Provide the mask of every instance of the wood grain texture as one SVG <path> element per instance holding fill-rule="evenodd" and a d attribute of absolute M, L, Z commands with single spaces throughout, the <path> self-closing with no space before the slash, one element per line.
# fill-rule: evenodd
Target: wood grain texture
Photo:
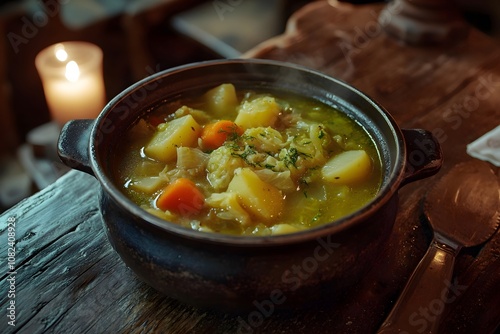
<path fill-rule="evenodd" d="M 211 333 L 225 316 L 215 318 L 205 311 L 188 307 L 159 294 L 148 286 L 136 279 L 135 275 L 122 263 L 107 241 L 97 205 L 98 183 L 92 176 L 76 171 L 71 171 L 45 190 L 22 202 L 12 209 L 0 216 L 0 238 L 5 241 L 0 246 L 0 254 L 7 254 L 7 221 L 9 217 L 16 217 L 16 327 L 9 327 L 4 318 L 0 325 L 1 332 L 24 333 L 118 333 L 125 332 L 140 333 L 151 332 L 192 333 L 197 325 Z M 0 301 L 3 310 L 8 305 L 7 290 L 3 288 Z M 7 273 L 2 271 L 2 287 L 6 286 Z M 231 329 L 232 323 L 225 327 Z"/>
<path fill-rule="evenodd" d="M 466 41 L 443 47 L 418 47 L 401 44 L 384 33 L 377 18 L 380 7 L 322 3 L 318 2 L 305 8 L 293 17 L 286 34 L 263 44 L 248 53 L 246 57 L 269 58 L 293 62 L 314 68 L 352 84 L 382 104 L 393 116 L 402 128 L 424 128 L 433 132 L 440 142 L 444 153 L 444 163 L 441 175 L 458 162 L 471 159 L 466 153 L 466 145 L 498 125 L 500 121 L 500 47 L 494 40 L 472 28 Z M 431 235 L 420 205 L 428 186 L 438 175 L 430 179 L 419 181 L 401 190 L 400 212 L 391 238 L 392 242 L 382 262 L 377 264 L 370 279 L 365 280 L 367 287 L 360 288 L 357 300 L 366 305 L 366 299 L 374 296 L 370 310 L 386 308 L 385 312 L 389 311 L 391 304 L 425 251 Z M 497 305 L 500 295 L 493 286 L 499 281 L 498 263 L 500 252 L 498 242 L 500 238 L 498 231 L 489 243 L 482 247 L 464 250 L 458 262 L 455 277 L 461 285 L 470 287 L 462 297 L 463 302 L 455 302 L 446 310 L 449 326 L 442 326 L 443 332 L 458 333 L 489 332 L 494 330 L 500 320 L 500 312 L 480 305 Z M 383 286 L 388 292 L 376 296 L 374 291 L 381 292 Z M 384 303 L 376 298 L 388 298 Z"/>
<path fill-rule="evenodd" d="M 254 314 L 221 314 L 214 311 L 193 308 L 161 295 L 140 281 L 120 260 L 107 241 L 97 205 L 99 185 L 93 177 L 73 170 L 47 188 L 0 216 L 0 255 L 7 254 L 7 218 L 16 217 L 16 327 L 8 326 L 5 316 L 0 319 L 0 332 L 5 333 L 312 333 L 373 333 L 383 321 L 411 273 L 425 252 L 432 234 L 422 211 L 422 200 L 428 188 L 439 175 L 407 185 L 400 192 L 400 209 L 388 246 L 360 283 L 326 305 L 296 312 L 271 312 L 261 320 Z M 442 145 L 445 161 L 441 175 L 458 162 L 471 159 L 465 152 L 465 145 L 499 124 L 500 117 L 500 47 L 486 36 L 472 29 L 466 41 L 447 47 L 420 48 L 402 45 L 384 34 L 377 24 L 378 14 L 382 7 L 377 5 L 354 6 L 319 0 L 305 7 L 293 16 L 284 35 L 268 41 L 245 55 L 249 57 L 276 59 L 305 65 L 346 81 L 371 96 L 387 109 L 402 128 L 423 128 L 433 131 Z M 465 288 L 454 302 L 447 305 L 441 329 L 442 333 L 492 333 L 500 321 L 500 235 L 498 231 L 487 244 L 461 251 L 456 265 L 454 279 Z M 9 301 L 7 294 L 7 270 L 1 270 L 0 308 L 5 311 Z M 243 326 L 243 320 L 253 325 Z"/>

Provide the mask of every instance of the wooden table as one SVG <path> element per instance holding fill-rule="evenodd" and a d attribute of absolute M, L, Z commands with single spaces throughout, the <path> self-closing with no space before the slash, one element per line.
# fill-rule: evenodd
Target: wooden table
<path fill-rule="evenodd" d="M 439 175 L 405 186 L 400 192 L 400 208 L 389 245 L 367 276 L 344 298 L 335 302 L 329 307 L 292 313 L 274 313 L 257 325 L 245 326 L 243 320 L 248 323 L 248 314 L 234 315 L 193 308 L 161 295 L 135 278 L 134 274 L 124 265 L 106 240 L 97 204 L 98 183 L 93 177 L 77 171 L 71 171 L 47 188 L 20 203 L 0 217 L 0 252 L 2 260 L 0 303 L 3 315 L 0 320 L 0 333 L 251 333 L 374 333 L 385 318 L 411 273 L 426 250 L 431 234 L 421 209 L 422 199 L 426 191 Z M 441 143 L 445 160 L 441 175 L 457 163 L 471 159 L 466 153 L 466 145 L 498 125 L 500 118 L 500 46 L 477 30 L 471 29 L 468 39 L 452 46 L 420 47 L 405 46 L 389 37 L 376 24 L 380 6 L 339 6 L 327 1 L 312 3 L 295 14 L 291 19 L 286 33 L 249 52 L 246 56 L 284 60 L 309 66 L 346 81 L 370 95 L 384 105 L 402 127 L 431 129 Z M 460 286 L 457 300 L 447 305 L 440 333 L 492 333 L 500 322 L 500 238 L 498 231 L 487 244 L 461 251 L 457 261 L 453 281 Z M 15 254 L 8 254 L 8 238 L 15 226 Z M 6 313 L 15 315 L 15 327 L 9 326 Z M 15 260 L 13 268 L 8 268 L 9 260 Z M 13 301 L 15 312 L 7 310 Z M 8 293 L 15 288 L 15 298 Z"/>

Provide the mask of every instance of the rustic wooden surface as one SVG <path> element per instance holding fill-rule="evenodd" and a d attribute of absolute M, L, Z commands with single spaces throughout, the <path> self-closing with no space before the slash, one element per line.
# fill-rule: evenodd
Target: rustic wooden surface
<path fill-rule="evenodd" d="M 0 333 L 302 333 L 373 333 L 383 321 L 412 271 L 426 250 L 431 234 L 421 208 L 423 195 L 437 176 L 405 186 L 400 192 L 400 208 L 389 246 L 360 283 L 337 300 L 316 309 L 290 313 L 273 312 L 260 324 L 248 328 L 241 324 L 251 314 L 235 315 L 193 308 L 161 295 L 135 278 L 134 274 L 123 264 L 106 239 L 97 205 L 98 184 L 94 177 L 72 170 L 52 185 L 0 216 L 0 252 L 2 259 L 0 302 L 1 308 Z M 500 123 L 500 45 L 472 28 L 467 41 L 444 47 L 422 48 L 405 46 L 386 36 L 377 23 L 380 6 L 367 5 L 363 6 L 337 5 L 325 1 L 312 3 L 293 16 L 284 35 L 265 43 L 248 53 L 247 57 L 278 59 L 306 65 L 346 81 L 370 95 L 388 109 L 402 128 L 423 128 L 433 131 L 442 144 L 445 161 L 441 174 L 457 163 L 471 159 L 466 153 L 466 145 Z M 500 322 L 500 235 L 498 231 L 487 244 L 461 251 L 457 261 L 453 281 L 458 284 L 459 297 L 447 305 L 440 333 L 492 333 Z M 8 250 L 8 221 L 15 219 L 16 246 L 15 261 L 15 299 L 8 296 L 10 274 L 6 261 Z M 7 308 L 11 300 L 15 300 L 16 326 L 8 326 Z"/>

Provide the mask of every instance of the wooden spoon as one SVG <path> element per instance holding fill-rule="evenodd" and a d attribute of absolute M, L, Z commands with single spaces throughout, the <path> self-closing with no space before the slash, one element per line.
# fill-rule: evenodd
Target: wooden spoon
<path fill-rule="evenodd" d="M 466 287 L 458 284 L 456 280 L 451 282 L 455 258 L 462 247 L 469 247 L 481 244 L 491 237 L 498 227 L 500 219 L 500 196 L 498 179 L 487 163 L 478 160 L 474 160 L 469 162 L 458 164 L 435 184 L 427 194 L 424 205 L 424 211 L 434 231 L 434 237 L 426 253 L 413 273 L 391 312 L 377 333 L 437 333 L 440 318 L 447 304 L 453 303 Z"/>

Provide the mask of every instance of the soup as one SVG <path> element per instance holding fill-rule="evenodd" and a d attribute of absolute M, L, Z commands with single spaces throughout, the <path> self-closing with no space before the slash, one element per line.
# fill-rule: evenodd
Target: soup
<path fill-rule="evenodd" d="M 270 235 L 296 232 L 334 221 L 359 209 L 375 197 L 380 187 L 382 176 L 380 158 L 372 139 L 363 127 L 338 110 L 317 101 L 290 94 L 244 90 L 239 91 L 230 83 L 218 86 L 199 96 L 161 104 L 149 111 L 130 128 L 119 149 L 119 159 L 115 177 L 123 192 L 134 202 L 145 210 L 167 221 L 200 231 L 241 235 Z"/>

